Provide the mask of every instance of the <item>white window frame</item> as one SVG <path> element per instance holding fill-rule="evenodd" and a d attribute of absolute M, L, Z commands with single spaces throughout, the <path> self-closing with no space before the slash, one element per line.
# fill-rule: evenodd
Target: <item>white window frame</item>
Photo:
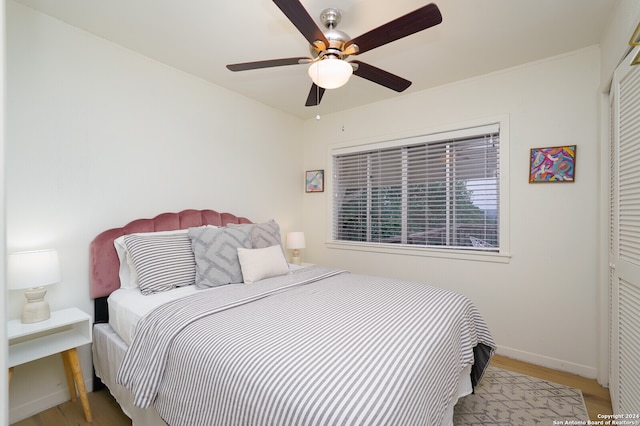
<path fill-rule="evenodd" d="M 509 200 L 510 196 L 509 181 L 510 176 L 509 161 L 510 156 L 509 143 L 509 120 L 508 114 L 484 119 L 452 124 L 439 127 L 395 134 L 387 137 L 345 142 L 329 146 L 328 153 L 328 170 L 325 176 L 325 189 L 329 195 L 327 215 L 327 223 L 326 247 L 332 249 L 430 257 L 502 263 L 508 263 L 510 259 L 510 223 Z M 418 139 L 422 141 L 438 140 L 440 134 L 447 133 L 447 137 L 457 132 L 463 133 L 466 129 L 494 125 L 499 125 L 500 139 L 499 172 L 500 188 L 499 206 L 500 210 L 499 223 L 499 248 L 498 252 L 464 250 L 445 248 L 428 247 L 411 245 L 342 241 L 333 240 L 333 217 L 334 211 L 333 174 L 333 155 L 393 147 L 407 144 L 410 139 Z"/>

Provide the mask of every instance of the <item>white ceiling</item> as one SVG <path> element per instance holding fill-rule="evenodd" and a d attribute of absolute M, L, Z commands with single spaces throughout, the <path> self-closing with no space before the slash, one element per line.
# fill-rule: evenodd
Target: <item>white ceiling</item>
<path fill-rule="evenodd" d="M 311 84 L 305 64 L 233 73 L 225 68 L 225 64 L 309 55 L 308 43 L 271 0 L 15 0 L 56 18 L 149 57 L 301 118 L 313 117 L 319 110 L 304 106 Z M 616 0 L 434 0 L 443 14 L 443 22 L 437 26 L 354 57 L 412 81 L 413 85 L 401 94 L 354 76 L 345 87 L 325 92 L 320 108 L 323 115 L 395 97 L 597 44 Z M 324 8 L 335 7 L 344 11 L 339 29 L 354 37 L 427 4 L 427 0 L 300 0 L 310 14 L 316 21 Z"/>

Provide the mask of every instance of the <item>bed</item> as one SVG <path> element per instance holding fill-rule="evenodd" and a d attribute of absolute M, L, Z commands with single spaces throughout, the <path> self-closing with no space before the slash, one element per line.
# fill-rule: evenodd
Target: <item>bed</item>
<path fill-rule="evenodd" d="M 480 382 L 496 346 L 478 309 L 465 296 L 421 283 L 355 274 L 347 271 L 315 265 L 301 268 L 286 263 L 277 222 L 252 223 L 249 219 L 211 210 L 187 210 L 177 213 L 166 213 L 102 232 L 90 243 L 91 297 L 96 301 L 93 354 L 95 374 L 106 386 L 135 425 L 452 425 L 454 403 Z"/>

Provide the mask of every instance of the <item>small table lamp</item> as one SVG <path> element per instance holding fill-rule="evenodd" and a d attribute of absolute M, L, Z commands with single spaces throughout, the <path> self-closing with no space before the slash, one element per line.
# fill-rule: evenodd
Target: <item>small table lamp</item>
<path fill-rule="evenodd" d="M 57 250 L 40 250 L 9 254 L 7 267 L 8 289 L 13 290 L 29 289 L 24 292 L 27 302 L 23 307 L 22 318 L 22 323 L 33 323 L 45 320 L 50 317 L 49 303 L 44 300 L 46 290 L 43 286 L 59 283 L 62 279 Z"/>
<path fill-rule="evenodd" d="M 286 248 L 293 250 L 292 254 L 292 258 L 291 262 L 294 264 L 299 265 L 301 264 L 300 249 L 305 248 L 305 239 L 304 232 L 296 231 L 298 232 L 288 232 L 286 239 Z"/>

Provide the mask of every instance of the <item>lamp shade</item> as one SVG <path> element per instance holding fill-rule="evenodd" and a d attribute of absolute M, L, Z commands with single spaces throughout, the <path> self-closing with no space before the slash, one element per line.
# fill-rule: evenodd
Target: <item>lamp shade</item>
<path fill-rule="evenodd" d="M 298 231 L 296 232 L 288 232 L 286 239 L 286 248 L 291 249 L 300 249 L 305 248 L 305 237 L 304 232 Z"/>
<path fill-rule="evenodd" d="M 342 86 L 347 83 L 353 72 L 352 66 L 347 62 L 341 59 L 328 57 L 311 64 L 308 71 L 310 77 L 317 86 L 327 89 L 334 89 Z"/>
<path fill-rule="evenodd" d="M 61 273 L 57 250 L 39 250 L 33 251 L 14 253 L 8 255 L 7 273 L 8 289 L 15 290 L 33 288 L 59 283 L 61 280 Z"/>

